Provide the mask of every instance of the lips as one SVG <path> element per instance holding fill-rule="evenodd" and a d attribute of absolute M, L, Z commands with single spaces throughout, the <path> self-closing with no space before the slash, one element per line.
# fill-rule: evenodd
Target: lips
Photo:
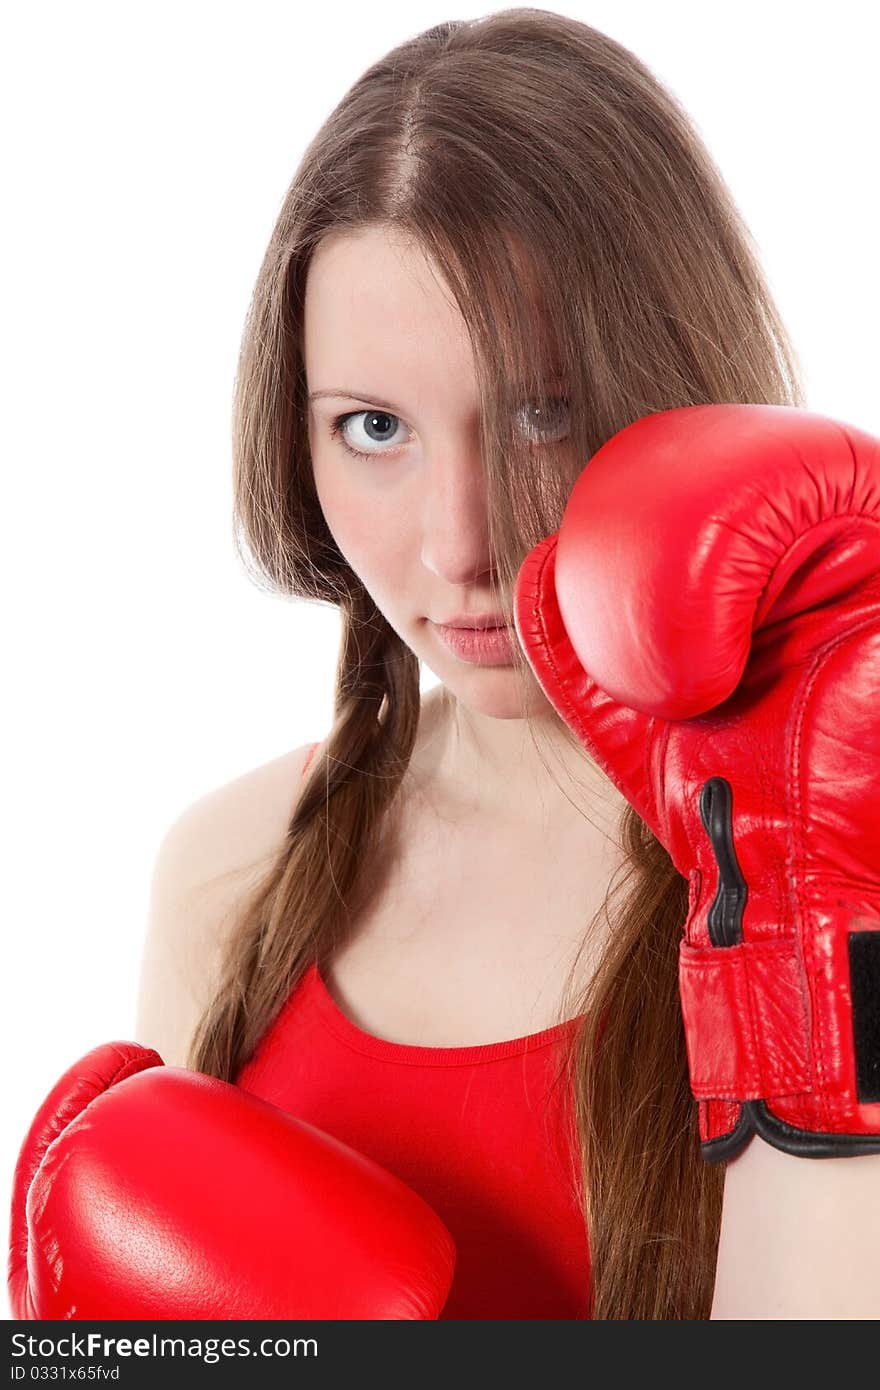
<path fill-rule="evenodd" d="M 448 648 L 466 662 L 481 665 L 508 665 L 513 661 L 511 629 L 508 624 L 492 627 L 479 628 L 434 624 L 436 631 Z"/>
<path fill-rule="evenodd" d="M 471 617 L 463 616 L 454 617 L 443 621 L 437 621 L 435 625 L 447 628 L 463 628 L 480 631 L 508 626 L 504 615 L 496 615 L 484 614 Z"/>

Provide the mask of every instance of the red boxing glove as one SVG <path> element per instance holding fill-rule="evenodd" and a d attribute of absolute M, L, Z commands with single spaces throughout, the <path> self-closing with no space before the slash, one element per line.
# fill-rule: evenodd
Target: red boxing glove
<path fill-rule="evenodd" d="M 336 1139 L 230 1084 L 186 1069 L 164 1066 L 157 1052 L 123 1041 L 97 1047 L 66 1072 L 44 1101 L 23 1144 L 14 1179 L 8 1284 L 13 1316 L 20 1319 L 437 1319 L 448 1295 L 455 1261 L 453 1238 L 434 1211 L 401 1180 Z"/>
<path fill-rule="evenodd" d="M 679 977 L 692 1092 L 699 1101 L 701 1150 L 709 1162 L 730 1159 L 757 1133 L 777 1149 L 815 1158 L 880 1152 L 880 461 L 880 441 L 857 429 L 790 406 L 730 404 L 679 408 L 646 416 L 616 434 L 589 460 L 572 493 L 559 530 L 530 552 L 518 575 L 515 608 L 519 640 L 550 702 L 656 835 L 689 885 L 689 909 L 680 950 Z"/>

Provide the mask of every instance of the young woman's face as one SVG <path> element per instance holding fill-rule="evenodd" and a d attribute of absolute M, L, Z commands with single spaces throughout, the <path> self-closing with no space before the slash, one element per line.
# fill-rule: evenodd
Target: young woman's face
<path fill-rule="evenodd" d="M 466 704 L 502 718 L 522 715 L 519 674 L 508 653 L 470 660 L 446 643 L 437 626 L 453 618 L 493 613 L 485 486 L 478 445 L 479 410 L 473 360 L 465 324 L 450 293 L 423 255 L 386 228 L 328 236 L 314 254 L 307 278 L 304 315 L 305 361 L 309 395 L 309 434 L 315 484 L 326 521 L 338 547 L 392 627 L 448 688 Z M 542 703 L 537 682 L 529 682 L 528 706 Z"/>

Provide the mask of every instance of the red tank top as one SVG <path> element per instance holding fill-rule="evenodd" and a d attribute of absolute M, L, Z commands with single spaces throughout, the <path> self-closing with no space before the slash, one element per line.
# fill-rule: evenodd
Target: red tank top
<path fill-rule="evenodd" d="M 579 1020 L 573 1019 L 535 1034 L 483 1045 L 434 1047 L 395 1043 L 364 1032 L 339 1009 L 314 962 L 300 979 L 234 1084 L 333 1134 L 399 1176 L 437 1211 L 455 1239 L 457 1254 L 454 1278 L 442 1319 L 581 1319 L 590 1317 L 590 1262 L 586 1228 L 576 1195 L 577 1151 L 562 1065 L 564 1050 Z"/>

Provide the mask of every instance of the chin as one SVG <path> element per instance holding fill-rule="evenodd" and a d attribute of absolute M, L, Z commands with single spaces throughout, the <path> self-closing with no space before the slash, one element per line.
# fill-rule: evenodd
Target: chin
<path fill-rule="evenodd" d="M 463 706 L 487 717 L 508 720 L 538 715 L 546 709 L 546 698 L 535 681 L 528 682 L 525 711 L 523 707 L 523 694 L 519 670 L 514 666 L 481 667 L 473 666 L 453 676 L 448 672 L 434 671 L 438 678 L 454 698 Z"/>

